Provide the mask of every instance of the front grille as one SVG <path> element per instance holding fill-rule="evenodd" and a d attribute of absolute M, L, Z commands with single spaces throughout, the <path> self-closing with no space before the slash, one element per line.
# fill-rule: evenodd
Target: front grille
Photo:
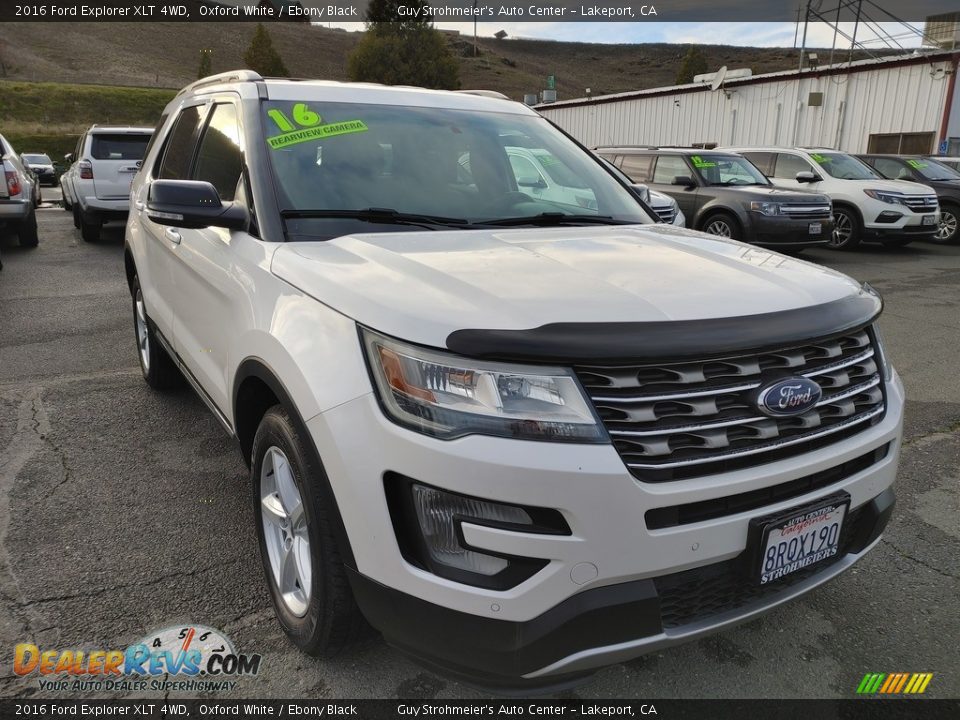
<path fill-rule="evenodd" d="M 653 208 L 661 221 L 668 224 L 672 224 L 676 217 L 676 211 L 674 206 L 670 205 L 671 206 L 662 206 Z"/>
<path fill-rule="evenodd" d="M 781 209 L 782 214 L 795 219 L 829 219 L 832 215 L 832 207 L 828 204 L 791 204 L 789 205 L 783 205 Z"/>
<path fill-rule="evenodd" d="M 903 197 L 903 204 L 912 210 L 917 213 L 926 213 L 935 212 L 938 206 L 938 202 L 936 196 L 930 195 L 909 195 Z"/>
<path fill-rule="evenodd" d="M 772 462 L 822 447 L 859 432 L 881 419 L 885 407 L 879 363 L 866 328 L 847 335 L 791 348 L 732 357 L 650 365 L 578 366 L 576 371 L 623 461 L 637 479 L 649 482 L 660 482 L 698 476 Z M 754 397 L 758 388 L 770 381 L 789 376 L 805 376 L 820 384 L 824 394 L 816 407 L 799 416 L 770 418 L 758 412 Z"/>
<path fill-rule="evenodd" d="M 842 558 L 853 549 L 854 540 L 862 533 L 862 524 L 871 518 L 864 516 L 862 507 L 850 511 L 844 522 L 836 556 L 793 573 L 766 585 L 758 584 L 751 573 L 757 569 L 745 566 L 741 558 L 656 578 L 654 582 L 660 599 L 661 619 L 664 629 L 677 628 L 695 622 L 700 622 L 724 613 L 764 602 L 771 602 L 776 596 Z"/>

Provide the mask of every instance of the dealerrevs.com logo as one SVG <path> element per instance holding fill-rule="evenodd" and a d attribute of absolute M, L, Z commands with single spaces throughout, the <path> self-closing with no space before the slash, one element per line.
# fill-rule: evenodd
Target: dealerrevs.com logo
<path fill-rule="evenodd" d="M 120 691 L 124 692 L 149 690 L 194 692 L 207 691 L 230 691 L 237 685 L 237 677 L 258 675 L 262 655 L 238 653 L 229 638 L 218 630 L 200 625 L 171 626 L 153 633 L 124 649 L 43 649 L 31 643 L 19 643 L 14 650 L 14 672 L 19 676 L 38 675 L 40 690 L 79 692 L 88 691 Z"/>

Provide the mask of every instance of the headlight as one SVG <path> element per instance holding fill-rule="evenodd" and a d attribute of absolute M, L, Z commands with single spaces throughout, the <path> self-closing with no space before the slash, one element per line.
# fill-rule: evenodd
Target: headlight
<path fill-rule="evenodd" d="M 362 329 L 363 342 L 381 405 L 388 416 L 401 425 L 435 437 L 450 439 L 472 434 L 567 442 L 606 442 L 607 437 L 572 372 L 567 369 L 483 362 L 411 345 Z"/>
<path fill-rule="evenodd" d="M 673 225 L 680 227 L 685 227 L 685 217 L 682 211 L 678 207 L 674 218 Z"/>
<path fill-rule="evenodd" d="M 772 216 L 781 214 L 781 207 L 780 203 L 753 201 L 750 206 L 751 211 L 758 212 L 764 215 Z"/>
<path fill-rule="evenodd" d="M 885 203 L 892 204 L 904 204 L 904 198 L 902 194 L 878 190 L 870 189 L 864 189 L 863 191 L 867 196 Z"/>

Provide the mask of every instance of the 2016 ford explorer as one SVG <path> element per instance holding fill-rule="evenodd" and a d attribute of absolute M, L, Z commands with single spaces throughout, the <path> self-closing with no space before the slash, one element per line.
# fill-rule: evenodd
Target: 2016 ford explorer
<path fill-rule="evenodd" d="M 249 464 L 261 556 L 278 619 L 291 640 L 308 653 L 332 655 L 373 625 L 393 645 L 448 673 L 492 687 L 561 685 L 599 668 L 754 617 L 844 572 L 876 544 L 891 512 L 901 434 L 903 388 L 884 356 L 876 325 L 882 302 L 872 290 L 836 272 L 758 248 L 652 221 L 630 191 L 596 158 L 520 103 L 475 94 L 267 79 L 245 71 L 197 81 L 169 104 L 132 189 L 125 260 L 144 379 L 156 389 L 185 376 L 236 440 Z M 507 147 L 542 149 L 596 202 L 592 208 L 534 197 L 517 185 Z"/>

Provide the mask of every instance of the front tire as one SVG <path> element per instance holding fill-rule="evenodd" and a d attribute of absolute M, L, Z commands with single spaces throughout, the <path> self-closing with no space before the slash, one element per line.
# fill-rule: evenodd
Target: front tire
<path fill-rule="evenodd" d="M 138 359 L 144 379 L 150 387 L 156 390 L 168 390 L 179 386 L 182 382 L 182 376 L 171 358 L 160 344 L 149 320 L 143 298 L 138 276 L 134 276 L 131 286 L 134 330 L 138 353 Z"/>
<path fill-rule="evenodd" d="M 332 518 L 337 509 L 327 505 L 317 487 L 323 473 L 284 407 L 277 405 L 268 410 L 261 421 L 253 442 L 251 472 L 254 509 L 260 552 L 268 587 L 277 617 L 283 630 L 297 647 L 307 654 L 329 658 L 350 647 L 371 631 L 354 600 L 334 532 Z"/>
<path fill-rule="evenodd" d="M 936 234 L 930 241 L 939 244 L 956 244 L 960 239 L 960 233 L 958 233 L 958 222 L 960 222 L 960 207 L 951 203 L 941 204 L 941 210 L 940 223 Z"/>
<path fill-rule="evenodd" d="M 862 232 L 859 216 L 854 210 L 844 207 L 834 207 L 834 229 L 828 244 L 832 249 L 843 250 L 853 250 L 860 244 Z"/>
<path fill-rule="evenodd" d="M 703 229 L 704 233 L 737 240 L 741 239 L 741 234 L 740 226 L 736 218 L 728 213 L 717 213 L 708 217 L 704 224 Z"/>

